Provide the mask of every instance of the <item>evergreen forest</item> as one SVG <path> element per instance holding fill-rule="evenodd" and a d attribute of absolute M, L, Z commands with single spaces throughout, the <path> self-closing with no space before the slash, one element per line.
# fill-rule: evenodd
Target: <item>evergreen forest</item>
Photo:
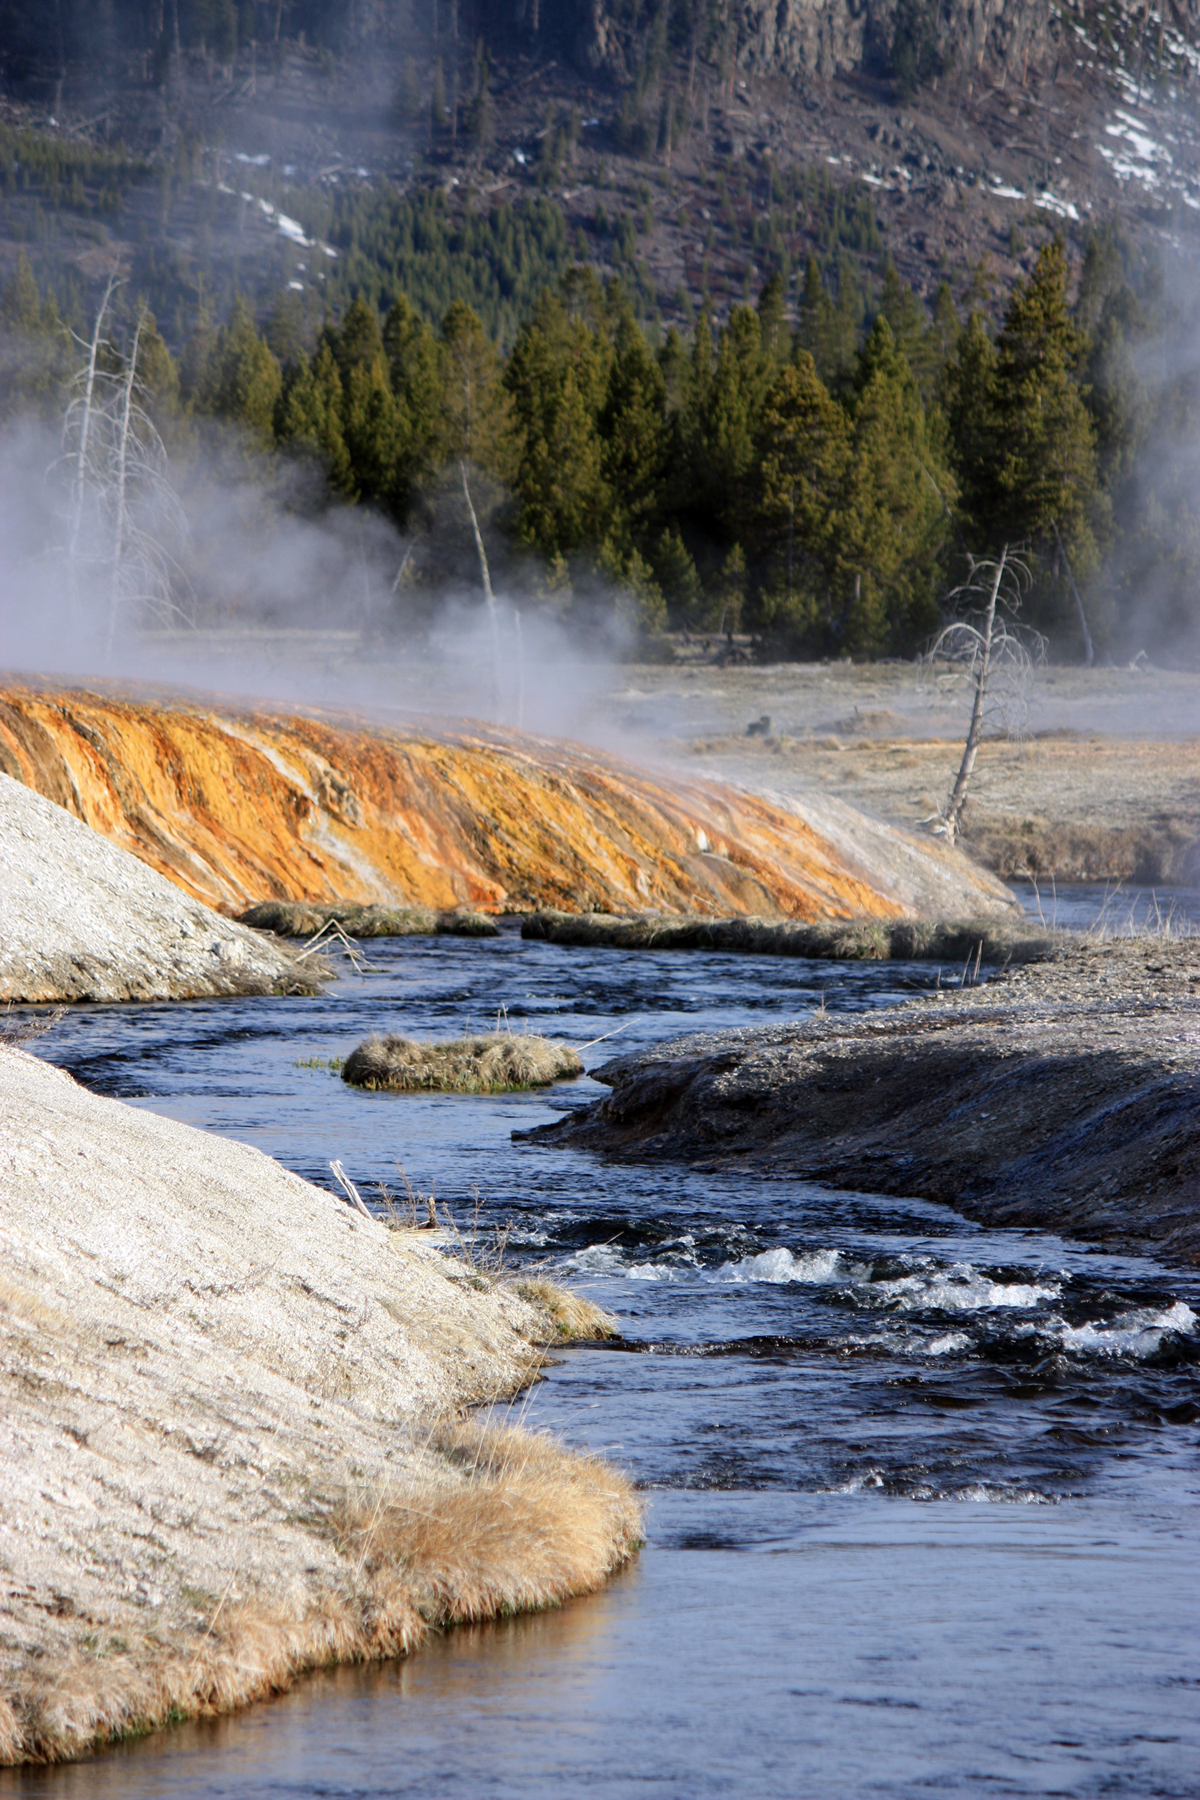
<path fill-rule="evenodd" d="M 132 380 L 147 427 L 184 468 L 219 437 L 262 482 L 299 469 L 286 504 L 304 511 L 344 505 L 384 518 L 400 536 L 386 623 L 397 632 L 421 627 L 447 584 L 477 588 L 483 561 L 499 584 L 554 610 L 582 635 L 620 615 L 640 654 L 670 654 L 666 632 L 738 635 L 764 657 L 912 657 L 930 638 L 973 561 L 1017 546 L 1031 578 L 1023 616 L 1061 660 L 1079 658 L 1088 633 L 1099 657 L 1195 655 L 1200 526 L 1192 469 L 1200 390 L 1183 363 L 1189 323 L 1166 303 L 1160 274 L 1110 229 L 1092 234 L 1074 271 L 1061 241 L 1047 243 L 992 327 L 980 309 L 961 315 L 946 284 L 928 309 L 887 265 L 872 303 L 846 278 L 837 293 L 814 257 L 791 297 L 779 272 L 719 324 L 704 307 L 689 331 L 644 320 L 623 280 L 567 260 L 553 279 L 511 285 L 507 330 L 483 289 L 431 316 L 439 284 L 403 286 L 374 255 L 359 292 L 311 333 L 297 297 L 284 288 L 265 317 L 237 295 L 219 323 L 202 307 L 173 354 L 150 313 L 127 296 L 105 324 L 102 359 L 115 379 L 129 356 L 135 310 L 141 322 Z M 0 409 L 60 426 L 80 368 L 81 334 L 65 328 L 66 305 L 22 258 L 0 297 Z M 504 279 L 492 245 L 476 260 Z M 394 235 L 421 237 L 409 216 Z"/>

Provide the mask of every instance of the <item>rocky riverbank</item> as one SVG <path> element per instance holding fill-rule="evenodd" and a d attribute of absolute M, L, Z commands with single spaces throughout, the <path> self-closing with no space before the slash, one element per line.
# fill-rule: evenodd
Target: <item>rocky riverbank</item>
<path fill-rule="evenodd" d="M 944 1203 L 981 1222 L 1039 1228 L 1109 1243 L 1153 1244 L 1163 1255 L 1200 1262 L 1200 938 L 1076 941 L 1052 962 L 1022 964 L 979 986 L 947 989 L 864 1018 L 824 1015 L 781 1027 L 684 1037 L 593 1071 L 612 1095 L 531 1135 L 625 1159 L 674 1158 L 725 1169 L 744 1167 L 847 1189 L 913 1195 Z"/>
<path fill-rule="evenodd" d="M 218 1713 L 282 1688 L 314 1665 L 404 1653 L 440 1624 L 540 1606 L 596 1587 L 634 1548 L 640 1528 L 639 1503 L 617 1470 L 525 1434 L 462 1423 L 463 1408 L 509 1395 L 536 1375 L 543 1341 L 604 1330 L 604 1316 L 534 1281 L 518 1293 L 430 1247 L 420 1231 L 389 1229 L 248 1147 L 83 1091 L 65 1074 L 18 1050 L 0 1048 L 0 1564 L 0 1762 L 82 1755 L 108 1738 L 188 1715 Z"/>

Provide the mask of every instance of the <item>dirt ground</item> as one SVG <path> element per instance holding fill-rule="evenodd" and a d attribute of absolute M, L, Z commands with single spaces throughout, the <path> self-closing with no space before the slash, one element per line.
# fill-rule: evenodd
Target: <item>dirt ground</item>
<path fill-rule="evenodd" d="M 1023 731 L 1004 737 L 995 725 L 979 754 L 965 820 L 964 845 L 1005 876 L 1200 885 L 1200 675 L 1189 672 L 1049 669 L 1037 675 Z M 609 697 L 634 748 L 690 769 L 784 795 L 823 789 L 886 821 L 910 826 L 928 818 L 945 802 L 961 758 L 969 706 L 967 691 L 941 688 L 912 665 L 789 665 L 763 668 L 686 664 L 632 669 Z"/>

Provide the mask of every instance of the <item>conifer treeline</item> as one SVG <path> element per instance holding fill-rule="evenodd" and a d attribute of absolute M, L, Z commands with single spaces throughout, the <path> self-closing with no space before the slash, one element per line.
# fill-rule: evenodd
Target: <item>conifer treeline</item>
<path fill-rule="evenodd" d="M 401 297 L 382 318 L 362 296 L 306 350 L 282 301 L 263 332 L 242 300 L 218 330 L 201 324 L 177 366 L 155 330 L 144 332 L 141 372 L 160 420 L 208 415 L 238 426 L 263 454 L 315 458 L 343 501 L 379 510 L 419 540 L 442 470 L 469 466 L 492 499 L 484 531 L 539 558 L 560 607 L 597 587 L 597 574 L 624 591 L 645 634 L 671 628 L 753 630 L 771 654 L 911 655 L 936 627 L 946 594 L 972 557 L 1020 543 L 1035 576 L 1028 614 L 1064 657 L 1079 648 L 1077 586 L 1099 651 L 1136 649 L 1134 634 L 1181 648 L 1195 637 L 1200 556 L 1189 452 L 1197 412 L 1192 383 L 1172 377 L 1156 392 L 1135 366 L 1136 342 L 1150 330 L 1154 284 L 1140 293 L 1117 239 L 1100 235 L 1090 244 L 1072 313 L 1064 248 L 1051 243 L 1011 297 L 995 342 L 978 313 L 962 324 L 944 287 L 931 317 L 889 268 L 873 324 L 857 343 L 812 265 L 795 329 L 777 277 L 714 334 L 703 315 L 689 341 L 673 331 L 652 345 L 621 287 L 579 267 L 540 298 L 504 360 L 468 306 L 456 302 L 435 330 Z M 71 359 L 54 309 L 23 264 L 0 300 L 0 320 L 27 349 L 0 372 L 0 404 L 53 410 Z"/>

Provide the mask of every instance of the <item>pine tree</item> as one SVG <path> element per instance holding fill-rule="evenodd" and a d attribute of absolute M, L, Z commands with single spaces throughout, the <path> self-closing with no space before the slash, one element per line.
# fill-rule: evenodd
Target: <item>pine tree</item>
<path fill-rule="evenodd" d="M 283 370 L 290 364 L 298 364 L 305 356 L 303 316 L 299 295 L 285 289 L 278 295 L 266 327 L 265 337 L 269 347 Z"/>
<path fill-rule="evenodd" d="M 279 440 L 309 452 L 324 461 L 331 487 L 344 498 L 355 499 L 358 492 L 342 428 L 343 390 L 334 355 L 327 340 L 320 343 L 311 362 L 292 367 L 277 410 L 277 432 Z"/>
<path fill-rule="evenodd" d="M 204 367 L 197 398 L 200 409 L 242 426 L 260 445 L 269 446 L 275 442 L 275 411 L 283 390 L 280 368 L 264 340 L 258 335 L 248 303 L 239 295 L 233 304 L 228 323 L 218 331 Z"/>
<path fill-rule="evenodd" d="M 770 558 L 761 575 L 783 604 L 774 608 L 775 618 L 783 613 L 794 627 L 810 625 L 835 575 L 839 507 L 849 452 L 849 429 L 844 410 L 830 397 L 808 352 L 803 352 L 777 376 L 765 399 L 756 445 L 756 490 L 753 517 L 757 544 Z"/>
<path fill-rule="evenodd" d="M 762 354 L 773 371 L 782 367 L 787 361 L 791 351 L 791 329 L 787 318 L 785 285 L 782 272 L 777 269 L 764 286 L 760 295 L 757 309 L 759 322 Z"/>
<path fill-rule="evenodd" d="M 515 485 L 521 504 L 521 535 L 551 558 L 601 541 L 610 526 L 611 494 L 603 472 L 603 445 L 597 422 L 606 397 L 609 357 L 606 346 L 580 317 L 571 318 L 561 298 L 544 295 L 531 324 L 517 336 L 505 373 L 505 386 L 511 398 L 519 448 Z"/>
<path fill-rule="evenodd" d="M 995 416 L 996 396 L 996 352 L 981 314 L 973 311 L 958 341 L 956 351 L 943 376 L 942 400 L 948 424 L 953 460 L 959 488 L 963 530 L 974 554 L 983 555 L 993 547 L 991 529 L 996 497 L 998 440 Z"/>
<path fill-rule="evenodd" d="M 693 559 L 682 539 L 678 527 L 670 527 L 663 530 L 654 546 L 650 561 L 656 583 L 661 591 L 667 610 L 667 622 L 674 628 L 698 625 L 700 621 L 704 598 L 699 576 Z"/>
<path fill-rule="evenodd" d="M 910 653 L 936 625 L 940 560 L 948 528 L 944 498 L 953 501 L 953 484 L 927 423 L 914 376 L 880 316 L 860 354 L 854 387 L 851 444 L 839 523 L 838 549 L 842 641 L 853 654 Z"/>
<path fill-rule="evenodd" d="M 878 311 L 888 324 L 894 342 L 916 375 L 926 328 L 924 312 L 910 286 L 901 280 L 893 262 L 889 256 L 885 268 Z"/>
<path fill-rule="evenodd" d="M 749 307 L 736 307 L 722 332 L 701 421 L 703 466 L 695 470 L 701 484 L 697 491 L 710 524 L 724 531 L 728 540 L 740 535 L 754 459 L 754 448 L 764 399 L 773 371 L 763 352 L 759 318 Z"/>
<path fill-rule="evenodd" d="M 991 542 L 1044 541 L 1057 531 L 1081 548 L 1092 540 L 1090 513 L 1098 489 L 1094 433 L 1075 375 L 1085 343 L 1070 317 L 1066 302 L 1066 260 L 1061 242 L 1055 241 L 1043 249 L 1028 280 L 1014 288 L 997 343 L 993 411 L 996 440 L 994 463 L 995 496 L 989 523 Z"/>
<path fill-rule="evenodd" d="M 44 301 L 29 263 L 22 250 L 12 277 L 0 292 L 0 418 L 31 410 L 49 421 L 61 412 L 63 386 L 68 377 L 70 362 L 70 338 L 60 318 L 54 295 L 48 291 Z"/>
<path fill-rule="evenodd" d="M 939 386 L 943 374 L 955 352 L 962 332 L 962 328 L 949 283 L 943 280 L 939 285 L 934 301 L 933 318 L 928 332 L 929 352 L 938 372 Z"/>
<path fill-rule="evenodd" d="M 827 382 L 835 378 L 843 365 L 843 343 L 836 309 L 823 281 L 819 265 L 811 255 L 807 260 L 796 341 L 798 350 L 803 350 L 811 356 L 819 376 Z"/>
<path fill-rule="evenodd" d="M 510 474 L 514 444 L 511 427 L 511 406 L 501 382 L 502 368 L 496 347 L 486 334 L 476 313 L 462 301 L 453 302 L 443 319 L 440 350 L 441 396 L 441 448 L 447 458 L 483 469 L 504 479 Z"/>
<path fill-rule="evenodd" d="M 665 382 L 633 315 L 627 311 L 621 318 L 615 334 L 614 350 L 599 427 L 603 443 L 602 470 L 613 499 L 612 535 L 620 548 L 644 546 L 660 511 L 669 444 L 665 412 Z"/>
<path fill-rule="evenodd" d="M 141 403 L 158 432 L 165 438 L 177 427 L 180 407 L 180 380 L 178 368 L 166 343 L 159 332 L 154 314 L 145 309 L 142 318 L 142 327 L 139 335 L 136 377 Z"/>
<path fill-rule="evenodd" d="M 408 513 L 419 485 L 426 480 L 437 458 L 442 426 L 442 391 L 441 352 L 433 333 L 402 294 L 393 305 L 383 325 L 383 345 L 388 361 L 392 391 L 399 407 L 399 437 L 396 506 L 402 515 Z"/>
<path fill-rule="evenodd" d="M 323 333 L 336 360 L 341 387 L 340 422 L 355 491 L 359 498 L 381 502 L 402 521 L 407 509 L 407 491 L 400 472 L 403 433 L 400 409 L 392 389 L 390 369 L 374 308 L 361 295 L 352 303 L 339 330 Z"/>
<path fill-rule="evenodd" d="M 504 482 L 513 471 L 515 448 L 510 399 L 502 386 L 500 357 L 473 310 L 460 300 L 453 303 L 443 319 L 440 352 L 442 391 L 441 447 L 446 459 L 455 465 L 475 547 L 492 636 L 496 707 L 500 708 L 501 670 L 498 616 L 484 537 L 472 484 L 478 472 Z"/>

